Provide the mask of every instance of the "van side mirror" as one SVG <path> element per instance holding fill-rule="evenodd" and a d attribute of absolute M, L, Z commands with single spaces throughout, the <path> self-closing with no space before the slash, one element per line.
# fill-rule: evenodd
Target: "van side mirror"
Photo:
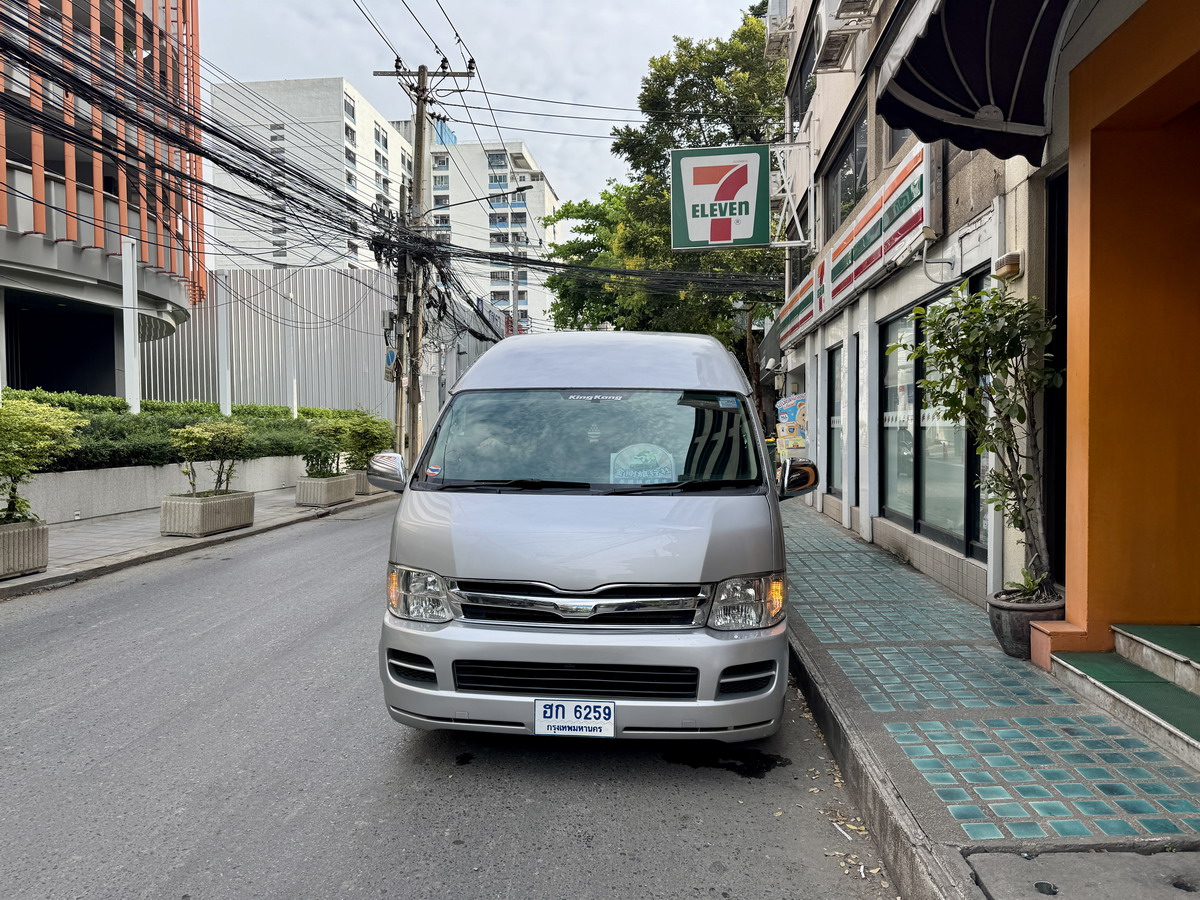
<path fill-rule="evenodd" d="M 785 499 L 806 494 L 816 489 L 819 484 L 819 472 L 815 462 L 808 459 L 797 459 L 785 458 L 782 463 L 779 491 L 780 499 Z"/>
<path fill-rule="evenodd" d="M 369 461 L 367 469 L 367 481 L 374 486 L 388 491 L 401 492 L 405 490 L 407 483 L 407 476 L 405 463 L 402 455 L 394 452 L 386 452 L 373 455 Z"/>

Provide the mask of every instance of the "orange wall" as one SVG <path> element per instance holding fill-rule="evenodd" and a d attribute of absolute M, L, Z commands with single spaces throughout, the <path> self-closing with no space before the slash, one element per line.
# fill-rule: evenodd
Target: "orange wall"
<path fill-rule="evenodd" d="M 1070 179 L 1068 407 L 1067 623 L 1045 629 L 1052 649 L 1107 649 L 1113 644 L 1108 625 L 1123 622 L 1159 623 L 1200 622 L 1200 555 L 1190 523 L 1200 512 L 1200 307 L 1200 167 L 1196 164 L 1200 135 L 1200 23 L 1190 0 L 1151 0 L 1072 71 L 1070 78 Z"/>

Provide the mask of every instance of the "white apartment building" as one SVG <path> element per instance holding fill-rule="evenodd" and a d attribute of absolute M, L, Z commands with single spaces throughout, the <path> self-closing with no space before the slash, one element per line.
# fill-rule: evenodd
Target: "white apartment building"
<path fill-rule="evenodd" d="M 492 262 L 466 262 L 460 269 L 473 294 L 500 311 L 511 314 L 515 304 L 519 331 L 552 331 L 548 310 L 553 296 L 545 286 L 545 273 L 529 269 L 521 260 L 543 256 L 549 244 L 558 240 L 557 226 L 545 227 L 540 220 L 558 209 L 560 199 L 524 142 L 455 143 L 453 132 L 439 127 L 432 147 L 430 220 L 436 238 L 454 245 L 513 257 L 512 264 L 501 258 Z"/>
<path fill-rule="evenodd" d="M 400 212 L 403 192 L 410 186 L 413 172 L 413 147 L 402 131 L 372 106 L 352 85 L 342 78 L 279 80 L 213 85 L 211 105 L 214 115 L 270 146 L 271 152 L 342 188 L 369 208 L 375 204 Z M 209 236 L 210 266 L 215 269 L 257 268 L 323 265 L 373 269 L 377 265 L 368 247 L 371 222 L 363 220 L 360 240 L 347 239 L 344 233 L 323 233 L 302 221 L 289 221 L 286 209 L 277 209 L 283 219 L 241 211 L 212 215 Z M 259 191 L 240 178 L 218 168 L 213 174 L 213 185 L 253 196 Z"/>

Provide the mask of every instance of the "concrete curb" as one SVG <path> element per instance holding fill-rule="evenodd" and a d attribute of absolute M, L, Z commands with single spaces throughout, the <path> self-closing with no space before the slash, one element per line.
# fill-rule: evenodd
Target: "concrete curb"
<path fill-rule="evenodd" d="M 930 840 L 906 805 L 883 765 L 875 755 L 865 737 L 832 699 L 832 691 L 818 669 L 807 656 L 806 650 L 789 627 L 788 634 L 794 671 L 814 718 L 842 771 L 848 792 L 861 811 L 877 843 L 897 894 L 908 900 L 987 900 L 976 883 L 973 872 L 959 847 L 938 844 Z"/>
<path fill-rule="evenodd" d="M 68 570 L 23 577 L 8 583 L 0 583 L 0 601 L 68 585 L 142 564 L 163 559 L 265 533 L 303 522 L 307 522 L 387 500 L 396 496 L 392 491 L 355 498 L 347 503 L 327 508 L 297 507 L 297 513 L 290 518 L 202 538 L 181 538 L 169 545 L 150 549 L 136 549 L 103 557 L 103 562 L 94 564 L 86 563 Z"/>

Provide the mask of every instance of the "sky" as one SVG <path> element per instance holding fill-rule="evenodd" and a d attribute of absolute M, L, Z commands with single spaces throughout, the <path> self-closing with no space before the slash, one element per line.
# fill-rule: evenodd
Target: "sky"
<path fill-rule="evenodd" d="M 492 96 L 493 108 L 598 117 L 602 121 L 495 113 L 505 140 L 523 140 L 562 200 L 595 199 L 609 178 L 624 178 L 624 163 L 609 153 L 609 140 L 518 131 L 523 128 L 607 136 L 618 119 L 637 120 L 636 100 L 650 57 L 671 52 L 674 34 L 696 38 L 727 37 L 738 24 L 750 0 L 528 0 L 508 3 L 479 0 L 440 0 L 423 0 L 358 0 L 373 16 L 408 68 L 439 65 L 441 48 L 456 71 L 464 70 L 463 45 L 475 59 L 479 75 L 469 87 L 551 100 L 629 108 L 635 111 L 579 108 Z M 373 77 L 372 71 L 392 68 L 394 54 L 351 0 L 199 0 L 201 56 L 239 81 L 343 76 L 389 119 L 409 119 L 413 105 L 393 79 Z M 497 130 L 487 109 L 438 108 L 456 119 L 474 118 L 484 141 L 497 140 Z M 482 94 L 446 95 L 445 100 L 487 107 Z M 470 124 L 450 123 L 461 142 L 479 140 Z"/>

